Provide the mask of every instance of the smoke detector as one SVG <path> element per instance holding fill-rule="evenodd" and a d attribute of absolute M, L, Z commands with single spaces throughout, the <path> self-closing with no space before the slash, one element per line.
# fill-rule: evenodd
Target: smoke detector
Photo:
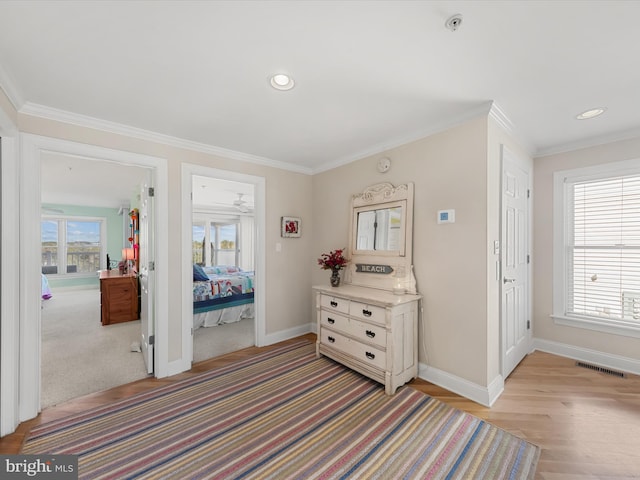
<path fill-rule="evenodd" d="M 445 22 L 445 27 L 451 31 L 454 32 L 460 27 L 463 18 L 461 14 L 456 14 L 452 16 Z"/>

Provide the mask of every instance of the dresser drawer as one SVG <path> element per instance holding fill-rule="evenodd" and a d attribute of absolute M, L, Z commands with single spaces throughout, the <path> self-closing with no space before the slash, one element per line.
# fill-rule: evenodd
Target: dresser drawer
<path fill-rule="evenodd" d="M 342 298 L 334 297 L 326 295 L 320 295 L 320 303 L 322 307 L 330 309 L 344 313 L 349 313 L 349 305 L 350 301 Z"/>
<path fill-rule="evenodd" d="M 325 310 L 321 310 L 321 325 L 329 328 L 347 333 L 349 332 L 349 320 L 347 317 L 337 313 Z"/>
<path fill-rule="evenodd" d="M 363 363 L 368 364 L 377 368 L 385 369 L 386 365 L 386 356 L 385 352 L 377 348 L 362 343 L 327 329 L 321 328 L 320 336 L 322 344 L 329 346 L 358 360 Z"/>
<path fill-rule="evenodd" d="M 349 313 L 351 316 L 374 322 L 379 324 L 384 325 L 385 323 L 386 310 L 384 308 L 373 306 L 358 302 L 353 302 L 353 300 L 350 304 Z"/>
<path fill-rule="evenodd" d="M 386 329 L 382 327 L 351 318 L 332 312 L 321 310 L 321 325 L 329 328 L 335 331 L 349 335 L 360 341 L 372 343 L 385 349 L 386 345 Z"/>

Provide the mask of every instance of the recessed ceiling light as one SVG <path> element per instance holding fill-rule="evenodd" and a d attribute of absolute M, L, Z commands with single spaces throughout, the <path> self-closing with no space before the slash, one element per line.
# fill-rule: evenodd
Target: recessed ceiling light
<path fill-rule="evenodd" d="M 594 118 L 600 115 L 605 112 L 606 108 L 600 107 L 588 110 L 581 113 L 576 116 L 576 119 L 581 120 L 589 119 Z"/>
<path fill-rule="evenodd" d="M 273 88 L 284 91 L 289 90 L 293 88 L 295 84 L 294 80 L 288 75 L 280 73 L 272 76 L 270 80 L 270 83 Z"/>

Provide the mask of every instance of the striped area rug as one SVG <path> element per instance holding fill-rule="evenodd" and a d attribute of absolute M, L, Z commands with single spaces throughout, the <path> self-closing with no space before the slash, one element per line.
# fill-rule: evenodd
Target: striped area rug
<path fill-rule="evenodd" d="M 79 479 L 161 478 L 178 479 L 232 478 L 273 479 L 335 479 L 339 478 L 422 479 L 533 479 L 539 448 L 477 418 L 405 386 L 393 396 L 386 396 L 382 386 L 326 358 L 316 358 L 314 344 L 300 341 L 200 375 L 87 412 L 44 424 L 33 429 L 23 448 L 25 454 L 78 454 Z"/>

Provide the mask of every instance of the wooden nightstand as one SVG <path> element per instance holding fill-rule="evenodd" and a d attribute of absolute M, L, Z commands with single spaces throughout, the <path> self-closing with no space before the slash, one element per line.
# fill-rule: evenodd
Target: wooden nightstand
<path fill-rule="evenodd" d="M 121 275 L 118 270 L 102 270 L 100 274 L 101 308 L 101 321 L 102 325 L 106 325 L 136 320 L 139 320 L 138 295 L 138 281 L 135 274 L 131 274 Z"/>

